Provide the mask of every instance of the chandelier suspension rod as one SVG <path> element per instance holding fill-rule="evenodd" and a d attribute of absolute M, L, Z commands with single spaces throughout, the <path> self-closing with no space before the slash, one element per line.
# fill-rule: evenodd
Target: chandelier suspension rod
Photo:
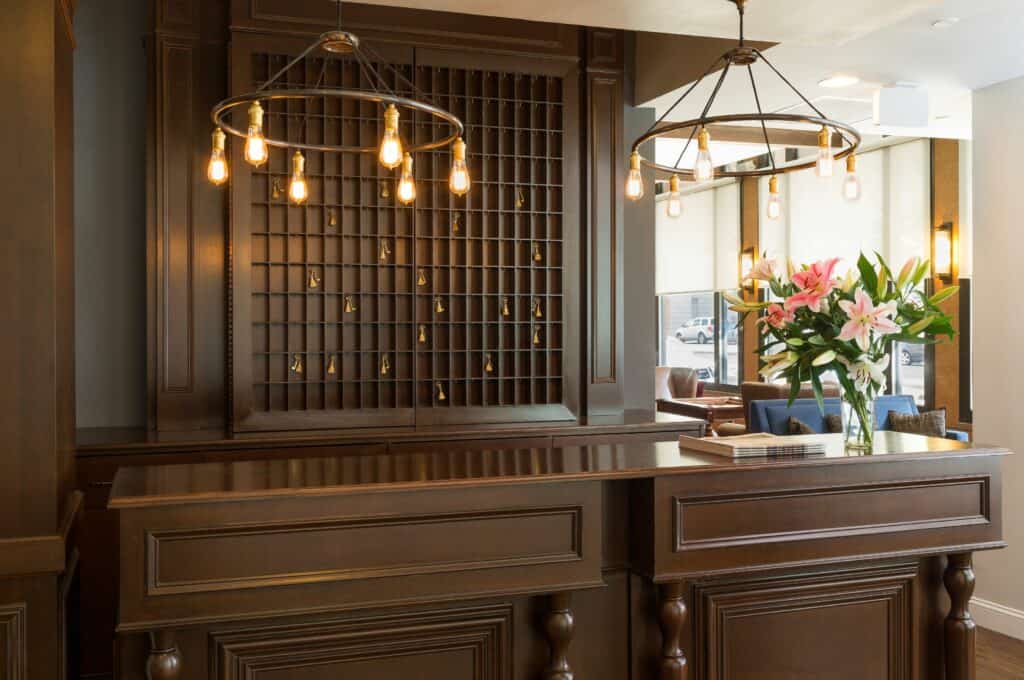
<path fill-rule="evenodd" d="M 257 88 L 257 92 L 263 91 L 276 81 L 297 63 L 309 55 L 314 50 L 320 47 L 323 42 L 317 41 L 306 48 L 301 54 L 290 61 L 270 78 Z"/>
<path fill-rule="evenodd" d="M 707 76 L 714 71 L 716 66 L 724 59 L 724 55 L 719 55 L 696 81 L 669 107 L 663 115 L 659 118 L 646 130 L 644 134 L 648 134 L 663 122 L 671 113 L 703 80 Z"/>
<path fill-rule="evenodd" d="M 732 64 L 732 61 L 727 61 L 717 82 L 699 118 L 703 119 L 707 116 L 714 101 L 718 94 Z M 692 141 L 694 135 L 696 131 L 696 127 L 691 129 L 690 135 L 687 141 L 673 166 L 679 169 L 679 165 Z"/>
<path fill-rule="evenodd" d="M 755 80 L 752 70 L 752 65 L 748 64 L 747 68 L 758 113 L 762 117 L 760 121 L 770 163 L 773 171 L 777 169 L 772 151 L 765 121 L 763 117 L 763 113 Z"/>
<path fill-rule="evenodd" d="M 794 92 L 821 118 L 827 118 L 823 112 L 819 109 L 798 90 L 758 49 L 754 48 L 755 54 L 766 63 L 779 78 Z M 841 129 L 836 128 L 837 131 L 845 142 L 852 143 L 846 136 Z"/>

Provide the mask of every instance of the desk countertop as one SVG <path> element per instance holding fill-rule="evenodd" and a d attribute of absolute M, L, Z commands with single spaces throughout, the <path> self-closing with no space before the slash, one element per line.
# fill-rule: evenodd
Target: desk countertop
<path fill-rule="evenodd" d="M 808 466 L 885 463 L 918 459 L 1007 454 L 1007 449 L 891 432 L 877 432 L 874 454 L 847 454 L 840 435 L 818 435 L 828 442 L 825 455 L 773 459 L 759 458 L 738 460 L 683 449 L 674 441 L 538 448 L 515 448 L 495 440 L 494 448 L 462 447 L 454 441 L 449 448 L 428 447 L 423 452 L 359 454 L 269 460 L 121 467 L 113 484 L 109 508 L 125 508 L 310 495 L 328 495 L 455 486 L 639 478 L 673 475 Z"/>

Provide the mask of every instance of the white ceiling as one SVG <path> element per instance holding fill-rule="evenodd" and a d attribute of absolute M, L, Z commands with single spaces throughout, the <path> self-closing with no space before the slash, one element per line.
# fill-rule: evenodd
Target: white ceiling
<path fill-rule="evenodd" d="M 780 43 L 766 52 L 775 65 L 828 115 L 855 125 L 868 134 L 915 135 L 965 137 L 970 135 L 970 90 L 1024 74 L 1024 0 L 748 0 L 745 30 L 749 38 Z M 411 7 L 515 18 L 668 33 L 735 38 L 738 22 L 734 5 L 726 0 L 522 0 L 512 3 L 495 0 L 363 0 L 375 4 Z M 911 83 L 928 89 L 933 121 L 926 129 L 878 129 L 870 119 L 872 93 L 882 84 Z M 799 112 L 801 101 L 761 64 L 755 65 L 764 110 Z M 754 110 L 748 80 L 743 73 L 731 73 L 711 113 L 722 113 Z M 682 120 L 694 116 L 703 105 L 712 86 L 708 82 L 690 94 L 690 104 L 675 110 L 669 119 Z M 861 85 L 831 91 L 817 86 L 821 79 L 836 73 L 860 76 Z M 677 97 L 680 90 L 649 102 L 661 113 Z M 933 29 L 932 22 L 947 17 L 960 18 L 951 28 Z"/>

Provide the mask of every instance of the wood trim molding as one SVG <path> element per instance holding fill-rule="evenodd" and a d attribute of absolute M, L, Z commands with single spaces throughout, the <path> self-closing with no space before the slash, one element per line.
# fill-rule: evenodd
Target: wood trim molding
<path fill-rule="evenodd" d="M 0 680 L 24 680 L 28 677 L 27 620 L 27 603 L 22 602 L 0 606 Z"/>
<path fill-rule="evenodd" d="M 937 277 L 932 278 L 933 291 L 937 292 L 948 286 L 958 284 L 960 276 L 959 249 L 960 238 L 959 209 L 959 140 L 932 139 L 931 144 L 931 224 L 929 232 L 929 248 L 933 240 L 936 229 L 944 224 L 952 224 L 953 261 L 951 281 L 945 282 Z M 926 389 L 929 407 L 946 409 L 948 423 L 953 427 L 960 427 L 960 320 L 958 314 L 959 298 L 955 296 L 940 305 L 944 312 L 953 316 L 953 326 L 958 334 L 951 340 L 943 339 L 940 343 L 926 347 L 926 357 L 930 358 L 932 369 L 926 381 Z"/>
<path fill-rule="evenodd" d="M 760 225 L 760 216 L 759 183 L 757 178 L 748 177 L 741 180 L 740 187 L 740 213 L 741 217 L 740 234 L 740 252 L 737 257 L 745 250 L 752 249 L 755 255 L 755 260 L 760 257 L 759 229 Z M 742 374 L 742 381 L 760 381 L 758 348 L 760 343 L 760 334 L 757 324 L 758 314 L 751 314 L 744 319 L 741 330 Z M 752 290 L 743 290 L 742 295 L 745 301 L 756 302 L 760 296 L 757 282 Z"/>
<path fill-rule="evenodd" d="M 146 532 L 146 595 L 150 596 L 297 585 L 320 582 L 455 572 L 499 568 L 522 568 L 546 564 L 561 564 L 583 560 L 582 544 L 583 506 L 570 506 L 374 518 L 351 518 L 289 523 L 278 522 L 199 529 Z M 413 552 L 404 552 L 398 561 L 390 548 L 400 546 L 410 531 L 421 535 L 432 527 L 436 531 L 462 533 L 474 524 L 479 532 L 485 524 L 492 524 L 495 537 L 506 531 L 528 532 L 540 539 L 535 552 L 507 553 L 482 559 L 459 556 L 463 544 L 451 544 L 446 555 L 418 561 L 413 559 Z M 221 573 L 224 565 L 216 566 L 211 574 L 200 578 L 201 563 L 213 564 L 235 546 L 262 543 L 270 555 L 281 550 L 281 540 L 291 540 L 297 562 L 280 555 L 272 560 L 279 568 L 247 562 L 233 565 L 240 571 L 230 576 Z M 362 553 L 368 530 L 374 533 L 372 543 L 389 546 L 384 550 L 391 558 L 379 555 L 361 565 L 339 566 L 340 555 L 323 551 L 309 559 L 313 544 L 334 543 L 348 546 L 356 553 Z M 565 543 L 558 551 L 543 550 L 540 545 L 557 537 Z M 164 575 L 163 569 L 183 570 L 195 574 L 192 579 Z M 361 561 L 350 552 L 348 562 Z M 296 567 L 290 571 L 286 566 L 289 561 Z"/>
<path fill-rule="evenodd" d="M 264 672 L 298 671 L 316 666 L 318 675 L 343 675 L 340 669 L 347 665 L 388 659 L 410 663 L 417 657 L 431 657 L 437 662 L 446 657 L 450 677 L 464 677 L 476 680 L 506 680 L 512 676 L 512 646 L 513 608 L 509 603 L 471 609 L 460 607 L 405 613 L 382 617 L 365 617 L 260 628 L 249 628 L 242 632 L 216 633 L 211 636 L 212 662 L 211 677 L 215 680 L 240 680 L 262 676 Z"/>
<path fill-rule="evenodd" d="M 76 48 L 76 43 L 74 34 L 73 19 L 77 3 L 76 0 L 58 0 L 59 7 L 63 25 L 67 33 L 72 49 Z"/>
<path fill-rule="evenodd" d="M 0 539 L 0 578 L 29 574 L 48 573 L 59 573 L 64 571 L 67 564 L 67 547 L 71 539 L 71 535 L 84 501 L 84 494 L 79 491 L 74 491 L 67 502 L 64 516 L 58 533 L 52 535 L 28 536 Z"/>

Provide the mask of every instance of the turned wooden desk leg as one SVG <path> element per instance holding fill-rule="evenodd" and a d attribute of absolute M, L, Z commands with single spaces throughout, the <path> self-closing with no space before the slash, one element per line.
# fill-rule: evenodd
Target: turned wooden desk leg
<path fill-rule="evenodd" d="M 670 583 L 659 586 L 660 596 L 659 621 L 662 637 L 661 680 L 687 680 L 687 661 L 681 643 L 682 633 L 688 612 L 684 600 L 684 587 L 682 583 Z"/>
<path fill-rule="evenodd" d="M 150 633 L 150 649 L 147 660 L 146 674 L 147 680 L 177 680 L 181 679 L 182 658 L 175 641 L 174 633 L 169 631 L 162 631 Z"/>
<path fill-rule="evenodd" d="M 944 583 L 951 601 L 950 611 L 945 621 L 945 650 L 946 680 L 975 680 L 975 624 L 969 610 L 969 602 L 974 590 L 975 582 L 971 553 L 949 554 L 947 567 L 944 576 Z"/>
<path fill-rule="evenodd" d="M 550 596 L 550 608 L 544 620 L 544 631 L 551 650 L 550 661 L 544 673 L 544 680 L 573 680 L 573 673 L 569 663 L 567 655 L 574 631 L 574 619 L 570 608 L 571 602 L 571 593 L 560 593 Z"/>

